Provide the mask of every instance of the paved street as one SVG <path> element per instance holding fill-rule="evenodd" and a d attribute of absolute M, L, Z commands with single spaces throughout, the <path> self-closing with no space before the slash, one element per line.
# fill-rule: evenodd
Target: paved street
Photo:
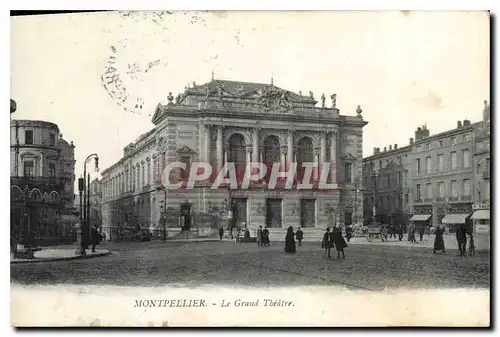
<path fill-rule="evenodd" d="M 318 244 L 307 243 L 294 255 L 283 254 L 283 244 L 279 243 L 267 248 L 258 248 L 256 244 L 237 244 L 230 242 L 181 243 L 177 242 L 152 242 L 142 243 L 126 242 L 122 243 L 105 243 L 99 247 L 114 252 L 109 256 L 86 260 L 11 265 L 11 282 L 19 284 L 55 284 L 59 283 L 97 285 L 150 286 L 178 285 L 183 286 L 195 286 L 207 284 L 239 286 L 334 285 L 342 285 L 352 289 L 374 290 L 404 288 L 450 288 L 465 287 L 488 288 L 490 276 L 489 251 L 479 252 L 474 257 L 464 258 L 457 256 L 457 252 L 450 250 L 445 254 L 433 255 L 431 248 L 351 244 L 346 250 L 347 260 L 336 259 L 336 251 L 332 250 L 333 259 L 325 260 Z"/>

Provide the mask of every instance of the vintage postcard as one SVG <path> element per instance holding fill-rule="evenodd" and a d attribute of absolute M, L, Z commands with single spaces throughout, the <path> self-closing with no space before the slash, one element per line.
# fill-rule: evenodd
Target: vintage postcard
<path fill-rule="evenodd" d="M 11 325 L 17 327 L 392 327 L 410 326 L 490 327 L 490 194 L 490 12 L 481 11 L 119 11 L 11 16 L 10 167 L 10 239 Z"/>

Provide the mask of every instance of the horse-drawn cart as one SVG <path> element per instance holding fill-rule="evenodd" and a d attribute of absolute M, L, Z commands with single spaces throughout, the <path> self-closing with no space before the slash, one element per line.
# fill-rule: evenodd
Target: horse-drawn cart
<path fill-rule="evenodd" d="M 372 223 L 367 226 L 367 234 L 366 236 L 368 241 L 371 242 L 375 238 L 380 238 L 382 242 L 387 241 L 388 237 L 388 229 L 386 224 L 375 222 L 376 223 Z"/>

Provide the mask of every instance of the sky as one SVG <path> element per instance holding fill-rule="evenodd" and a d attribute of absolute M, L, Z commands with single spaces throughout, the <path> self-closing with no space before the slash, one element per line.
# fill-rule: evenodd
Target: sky
<path fill-rule="evenodd" d="M 216 79 L 269 83 L 273 77 L 274 85 L 292 91 L 313 92 L 316 98 L 337 93 L 337 106 L 344 115 L 356 115 L 356 106 L 361 104 L 364 119 L 370 123 L 363 130 L 363 156 L 371 155 L 374 147 L 384 147 L 390 144 L 407 145 L 417 126 L 426 123 L 432 134 L 455 128 L 457 120 L 479 121 L 482 117 L 483 101 L 490 98 L 490 39 L 489 16 L 484 12 L 419 12 L 415 11 L 333 12 L 329 11 L 275 12 L 118 12 L 11 17 L 11 98 L 17 101 L 17 110 L 11 118 L 45 120 L 57 123 L 65 139 L 75 143 L 76 177 L 82 175 L 84 159 L 91 153 L 99 153 L 101 171 L 118 161 L 123 155 L 123 147 L 154 127 L 150 120 L 158 102 L 166 103 L 169 91 L 176 95 L 191 83 L 201 84 L 210 81 L 213 71 Z M 100 81 L 111 55 L 116 59 L 115 66 L 129 98 L 125 110 L 106 90 Z"/>

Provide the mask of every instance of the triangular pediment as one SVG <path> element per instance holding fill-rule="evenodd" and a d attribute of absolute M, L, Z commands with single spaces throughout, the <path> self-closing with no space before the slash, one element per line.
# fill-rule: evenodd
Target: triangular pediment
<path fill-rule="evenodd" d="M 160 103 L 158 103 L 155 109 L 152 119 L 152 123 L 156 124 L 156 120 L 157 121 L 159 117 L 160 118 L 163 113 L 162 104 Z"/>

